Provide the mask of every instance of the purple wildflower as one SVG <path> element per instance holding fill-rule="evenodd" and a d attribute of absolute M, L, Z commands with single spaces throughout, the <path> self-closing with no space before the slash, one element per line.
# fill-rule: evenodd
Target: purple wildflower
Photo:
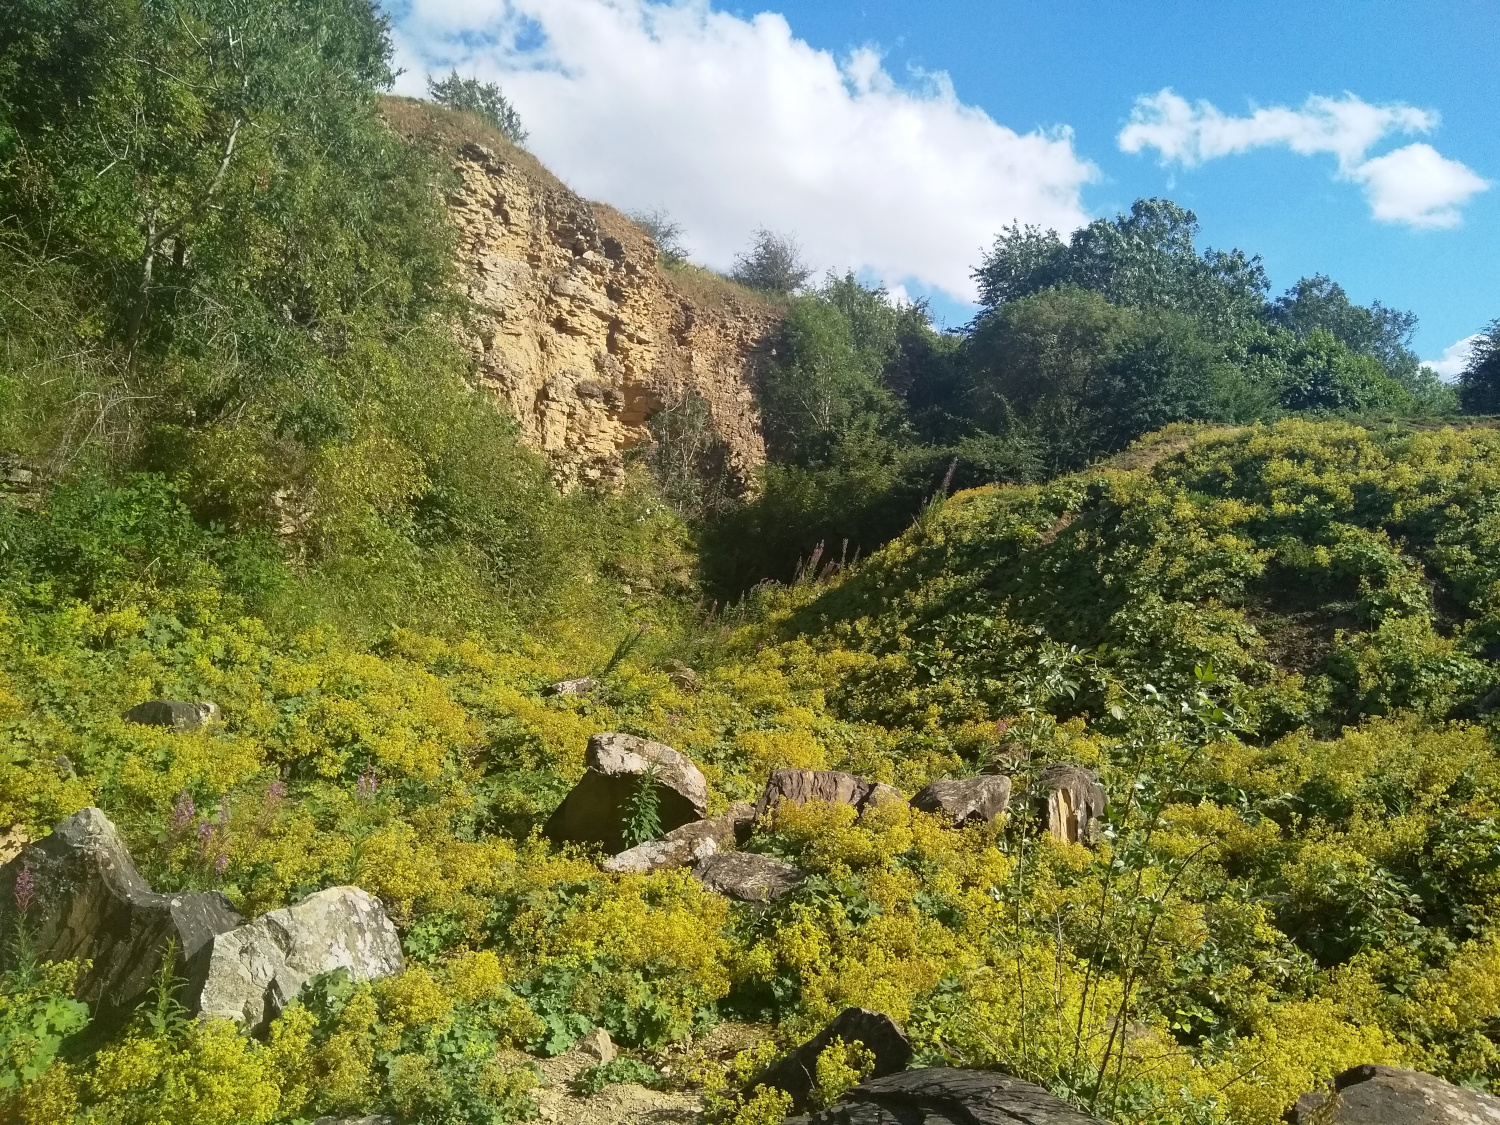
<path fill-rule="evenodd" d="M 367 801 L 373 801 L 377 791 L 377 781 L 374 769 L 361 773 L 357 785 L 357 793 L 360 798 Z"/>
<path fill-rule="evenodd" d="M 267 802 L 273 807 L 278 804 L 285 798 L 287 790 L 285 783 L 282 780 L 278 779 L 269 786 L 267 794 Z"/>
<path fill-rule="evenodd" d="M 223 796 L 221 800 L 218 817 L 220 823 L 226 825 L 229 823 L 230 815 L 230 809 L 228 796 Z"/>
<path fill-rule="evenodd" d="M 28 866 L 23 866 L 22 870 L 17 877 L 14 886 L 14 898 L 18 911 L 24 915 L 33 901 L 35 893 L 36 879 L 34 874 Z"/>
<path fill-rule="evenodd" d="M 200 843 L 206 851 L 214 835 L 214 827 L 211 822 L 205 821 L 199 825 L 197 834 Z"/>
<path fill-rule="evenodd" d="M 192 798 L 185 790 L 178 794 L 174 808 L 172 820 L 172 830 L 174 835 L 183 831 L 196 815 L 195 805 Z"/>
<path fill-rule="evenodd" d="M 214 866 L 215 874 L 221 878 L 225 872 L 230 862 L 228 854 L 221 854 L 216 860 Z"/>

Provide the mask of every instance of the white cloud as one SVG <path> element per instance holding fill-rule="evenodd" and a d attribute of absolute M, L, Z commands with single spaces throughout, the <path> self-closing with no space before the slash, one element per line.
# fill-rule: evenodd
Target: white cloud
<path fill-rule="evenodd" d="M 1458 208 L 1472 196 L 1490 185 L 1462 163 L 1444 158 L 1427 143 L 1410 144 L 1379 157 L 1366 158 L 1371 148 L 1392 134 L 1429 133 L 1441 123 L 1438 113 L 1403 104 L 1373 105 L 1348 92 L 1341 98 L 1310 96 L 1299 110 L 1286 107 L 1261 108 L 1244 117 L 1229 116 L 1205 100 L 1192 104 L 1168 88 L 1137 98 L 1130 121 L 1117 137 L 1120 148 L 1128 154 L 1157 149 L 1164 164 L 1190 165 L 1267 146 L 1284 146 L 1301 155 L 1330 154 L 1336 158 L 1339 178 L 1361 184 L 1376 220 L 1427 228 L 1456 226 L 1462 218 Z"/>
<path fill-rule="evenodd" d="M 458 69 L 501 84 L 531 132 L 529 147 L 577 190 L 627 209 L 664 207 L 683 226 L 695 259 L 725 269 L 758 226 L 793 233 L 816 268 L 864 269 L 891 284 L 912 280 L 962 299 L 973 298 L 970 269 L 999 228 L 1016 219 L 1068 231 L 1088 220 L 1078 193 L 1098 172 L 1075 152 L 1068 129 L 1018 133 L 959 100 L 945 74 L 914 75 L 916 90 L 897 85 L 874 50 L 859 50 L 842 61 L 795 38 L 782 16 L 765 13 L 746 19 L 713 10 L 705 0 L 413 0 L 397 23 L 406 92 L 421 94 L 426 73 Z"/>
<path fill-rule="evenodd" d="M 1445 381 L 1453 381 L 1467 366 L 1473 347 L 1481 338 L 1478 333 L 1463 338 L 1448 346 L 1438 359 L 1424 361 L 1424 365 L 1431 368 Z"/>
<path fill-rule="evenodd" d="M 1489 184 L 1462 163 L 1444 158 L 1428 144 L 1418 142 L 1366 161 L 1350 177 L 1363 184 L 1375 218 L 1383 221 L 1405 223 L 1416 227 L 1443 228 L 1456 226 L 1462 220 L 1459 208 L 1469 197 L 1486 189 Z"/>

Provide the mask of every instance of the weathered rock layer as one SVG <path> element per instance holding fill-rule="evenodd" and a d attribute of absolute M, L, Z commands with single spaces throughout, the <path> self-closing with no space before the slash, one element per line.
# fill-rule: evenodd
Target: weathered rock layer
<path fill-rule="evenodd" d="M 448 198 L 458 237 L 458 264 L 472 307 L 461 337 L 476 359 L 475 383 L 504 403 L 517 420 L 527 441 L 547 455 L 560 485 L 618 480 L 625 449 L 649 440 L 648 420 L 660 409 L 694 395 L 706 406 L 713 431 L 726 445 L 731 466 L 743 479 L 765 456 L 754 390 L 755 373 L 779 318 L 775 309 L 726 283 L 692 284 L 658 268 L 656 247 L 640 228 L 609 207 L 588 203 L 517 153 L 468 143 L 459 149 L 454 162 L 459 184 Z"/>

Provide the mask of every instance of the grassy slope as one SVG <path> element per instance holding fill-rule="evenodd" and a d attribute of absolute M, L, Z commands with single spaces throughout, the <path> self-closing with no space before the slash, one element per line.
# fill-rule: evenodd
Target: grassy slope
<path fill-rule="evenodd" d="M 7 589 L 0 652 L 0 819 L 35 831 L 89 802 L 121 822 L 143 868 L 160 887 L 220 887 L 244 910 L 265 910 L 321 886 L 354 881 L 382 895 L 418 965 L 349 1009 L 347 998 L 287 1017 L 281 1061 L 241 1044 L 280 1085 L 266 1116 L 411 1105 L 402 1074 L 428 1066 L 443 1106 L 478 1081 L 443 1046 L 460 1026 L 483 1042 L 555 1049 L 593 1022 L 651 1052 L 720 1017 L 767 1020 L 786 1038 L 805 1033 L 848 1002 L 887 1010 L 908 1024 L 925 1059 L 1007 1066 L 1125 1120 L 1270 1122 L 1312 1081 L 1353 1062 L 1398 1058 L 1483 1084 L 1497 1074 L 1484 1005 L 1472 988 L 1500 965 L 1488 922 L 1497 899 L 1500 782 L 1486 727 L 1449 723 L 1491 684 L 1500 436 L 1489 430 L 1373 433 L 1338 423 L 1291 422 L 1269 429 L 1166 436 L 1117 463 L 1038 487 L 985 489 L 952 498 L 846 577 L 762 594 L 735 619 L 647 640 L 594 700 L 543 698 L 543 684 L 602 663 L 612 642 L 572 620 L 501 645 L 397 631 L 367 650 L 320 626 L 281 634 L 248 615 L 205 563 L 80 604 L 39 586 Z M 953 831 L 897 808 L 863 823 L 818 811 L 782 816 L 756 846 L 796 860 L 816 875 L 797 897 L 761 915 L 730 909 L 678 873 L 618 880 L 537 840 L 532 830 L 579 773 L 589 733 L 627 729 L 677 745 L 706 767 L 715 804 L 752 795 L 771 769 L 787 765 L 850 768 L 913 791 L 929 779 L 1019 757 L 1018 783 L 1048 760 L 1097 765 L 1115 804 L 1112 843 L 1093 853 L 1037 841 L 1023 801 L 1006 831 Z M 125 707 L 153 695 L 218 699 L 227 721 L 207 734 L 172 735 L 122 723 Z M 80 1096 L 133 1121 L 85 1077 L 146 1049 L 130 1039 L 79 1065 Z M 674 686 L 664 665 L 684 655 L 703 673 L 697 693 Z M 496 1107 L 513 1095 L 514 1077 L 486 1072 Z M 1110 1032 L 1123 1011 L 1135 1029 L 1124 1057 Z M 357 780 L 373 770 L 380 790 L 362 801 Z M 195 816 L 173 821 L 186 794 Z"/>

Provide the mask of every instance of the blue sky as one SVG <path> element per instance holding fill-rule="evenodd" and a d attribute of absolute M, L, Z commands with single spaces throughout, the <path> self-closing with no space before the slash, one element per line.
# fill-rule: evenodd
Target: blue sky
<path fill-rule="evenodd" d="M 1200 214 L 1204 244 L 1260 253 L 1278 291 L 1305 274 L 1329 273 L 1363 303 L 1377 298 L 1420 315 L 1416 349 L 1430 359 L 1500 315 L 1500 83 L 1495 70 L 1500 3 L 1108 3 L 1101 0 L 1050 0 L 1046 3 L 778 0 L 763 6 L 686 0 L 404 0 L 394 8 L 406 92 L 418 93 L 426 71 L 453 67 L 501 82 L 529 125 L 531 148 L 580 191 L 628 209 L 664 208 L 682 223 L 698 259 L 722 269 L 757 225 L 794 233 L 820 268 L 854 267 L 912 295 L 929 294 L 951 322 L 964 318 L 967 271 L 1000 224 L 1013 218 L 1061 228 L 1123 209 L 1139 196 L 1167 195 Z"/>

